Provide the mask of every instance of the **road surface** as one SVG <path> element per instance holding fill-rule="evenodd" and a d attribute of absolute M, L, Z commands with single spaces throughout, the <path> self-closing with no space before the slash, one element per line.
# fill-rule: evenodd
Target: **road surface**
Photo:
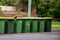
<path fill-rule="evenodd" d="M 60 40 L 60 32 L 56 32 L 58 33 L 54 32 L 52 33 L 27 33 L 15 34 L 6 34 L 0 35 L 0 40 Z"/>

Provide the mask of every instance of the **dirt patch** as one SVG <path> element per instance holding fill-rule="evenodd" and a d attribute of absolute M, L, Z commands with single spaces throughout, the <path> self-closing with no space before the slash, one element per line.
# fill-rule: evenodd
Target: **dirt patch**
<path fill-rule="evenodd" d="M 58 29 L 54 28 L 53 27 L 52 32 L 60 32 L 60 28 Z"/>

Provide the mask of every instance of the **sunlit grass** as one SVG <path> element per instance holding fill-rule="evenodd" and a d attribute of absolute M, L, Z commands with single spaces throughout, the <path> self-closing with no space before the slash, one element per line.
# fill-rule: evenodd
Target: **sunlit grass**
<path fill-rule="evenodd" d="M 60 25 L 60 21 L 54 21 L 53 20 L 52 25 Z"/>
<path fill-rule="evenodd" d="M 52 24 L 52 28 L 54 28 L 59 29 L 60 27 L 60 21 L 53 21 Z"/>

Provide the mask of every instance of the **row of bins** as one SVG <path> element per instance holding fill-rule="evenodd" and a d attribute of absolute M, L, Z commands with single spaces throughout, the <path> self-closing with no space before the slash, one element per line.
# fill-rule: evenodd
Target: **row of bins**
<path fill-rule="evenodd" d="M 8 34 L 15 33 L 28 33 L 41 32 L 51 32 L 51 19 L 43 18 L 18 18 L 14 19 L 0 19 L 0 34 L 4 34 L 4 33 Z"/>

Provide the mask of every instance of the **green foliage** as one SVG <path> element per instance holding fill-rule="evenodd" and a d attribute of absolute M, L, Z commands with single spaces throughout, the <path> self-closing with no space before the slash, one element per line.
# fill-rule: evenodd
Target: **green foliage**
<path fill-rule="evenodd" d="M 51 16 L 49 15 L 55 16 L 59 16 L 60 18 L 60 0 L 53 0 L 47 1 L 43 0 L 39 0 L 38 7 L 38 14 L 39 14 L 42 15 L 40 14 L 47 16 Z"/>
<path fill-rule="evenodd" d="M 50 1 L 46 0 L 48 1 L 44 0 L 32 0 L 32 6 L 34 6 L 38 7 L 38 15 L 51 16 L 60 16 L 60 0 L 48 0 Z M 19 8 L 21 3 L 22 3 L 23 7 L 25 7 L 25 8 L 29 6 L 27 6 L 28 4 L 28 0 L 2 0 L 2 5 L 7 6 L 5 5 L 10 6 L 17 6 L 15 7 Z M 37 4 L 36 5 L 36 3 L 37 3 Z"/>
<path fill-rule="evenodd" d="M 60 17 L 60 0 L 58 0 L 56 3 L 56 4 L 54 8 L 54 16 L 56 17 Z"/>
<path fill-rule="evenodd" d="M 2 5 L 5 6 L 13 6 L 17 5 L 20 1 L 21 0 L 2 0 Z"/>

